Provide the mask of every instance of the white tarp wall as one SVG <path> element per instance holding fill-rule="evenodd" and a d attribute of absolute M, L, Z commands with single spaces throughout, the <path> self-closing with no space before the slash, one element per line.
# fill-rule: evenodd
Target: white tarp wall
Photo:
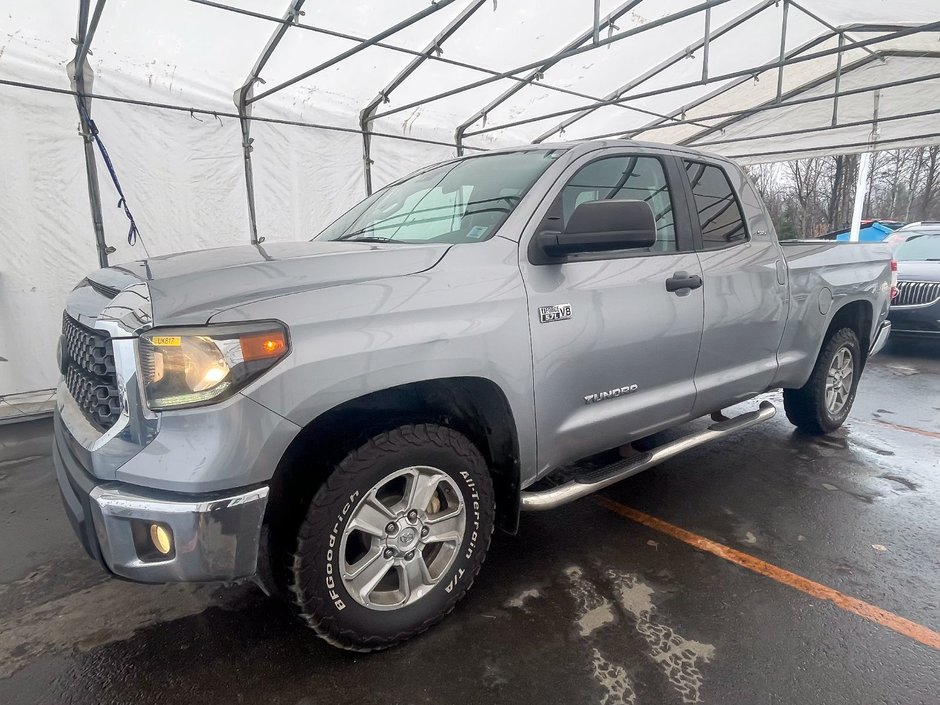
<path fill-rule="evenodd" d="M 348 132 L 265 122 L 251 124 L 258 233 L 269 240 L 309 238 L 365 194 L 359 112 L 440 33 L 462 18 L 460 26 L 377 107 L 372 144 L 372 182 L 376 188 L 422 165 L 455 156 L 455 130 L 462 125 L 467 149 L 541 141 L 623 136 L 696 145 L 754 162 L 871 148 L 874 86 L 923 79 L 880 89 L 878 142 L 889 148 L 940 141 L 940 67 L 937 25 L 886 42 L 843 51 L 840 90 L 858 90 L 839 99 L 838 128 L 831 127 L 839 28 L 847 45 L 940 21 L 938 0 L 803 0 L 788 5 L 784 53 L 793 63 L 783 70 L 782 99 L 820 98 L 789 107 L 775 107 L 779 69 L 763 67 L 778 60 L 786 2 L 750 0 L 600 0 L 600 46 L 561 60 L 547 60 L 594 26 L 594 0 L 466 0 L 371 2 L 317 0 L 306 3 L 300 25 L 290 27 L 262 72 L 256 95 L 358 46 L 353 38 L 369 38 L 421 11 L 430 14 L 384 40 L 253 104 L 255 117 L 336 126 Z M 243 82 L 290 3 L 286 0 L 226 0 L 225 4 L 260 16 L 229 11 L 202 0 L 108 0 L 87 61 L 94 76 L 92 115 L 110 152 L 144 241 L 131 249 L 125 241 L 128 226 L 103 163 L 98 161 L 105 230 L 112 264 L 176 251 L 248 243 L 249 231 L 240 132 L 232 95 Z M 74 57 L 78 0 L 2 0 L 0 20 L 0 395 L 52 387 L 56 384 L 55 348 L 65 294 L 97 263 L 75 97 L 14 84 L 70 90 L 65 65 Z M 500 97 L 521 82 L 491 75 L 541 61 L 544 73 L 501 102 Z M 666 17 L 708 4 L 710 35 L 706 78 L 703 10 L 660 26 Z M 433 101 L 428 98 L 484 79 L 484 84 Z M 119 102 L 124 99 L 178 106 L 178 111 Z M 444 144 L 405 141 L 394 137 L 419 138 Z M 779 131 L 813 131 L 774 137 Z"/>

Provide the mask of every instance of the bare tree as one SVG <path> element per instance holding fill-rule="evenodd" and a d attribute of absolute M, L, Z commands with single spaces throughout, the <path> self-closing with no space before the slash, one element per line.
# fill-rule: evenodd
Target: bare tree
<path fill-rule="evenodd" d="M 940 157 L 940 147 L 927 147 L 925 158 L 926 166 L 924 185 L 921 197 L 921 220 L 929 218 L 934 199 L 936 195 L 938 175 L 938 157 Z"/>
<path fill-rule="evenodd" d="M 751 166 L 747 170 L 765 201 L 780 237 L 812 237 L 848 227 L 852 217 L 859 166 L 859 155 L 850 154 Z M 863 218 L 909 221 L 940 219 L 940 145 L 879 152 L 872 160 L 870 177 L 867 184 Z"/>
<path fill-rule="evenodd" d="M 802 237 L 812 237 L 820 234 L 817 229 L 825 224 L 824 211 L 820 197 L 820 191 L 823 181 L 823 177 L 828 166 L 826 158 L 809 158 L 784 163 L 782 172 L 788 177 L 791 187 L 791 195 L 799 205 L 799 220 L 797 229 Z"/>

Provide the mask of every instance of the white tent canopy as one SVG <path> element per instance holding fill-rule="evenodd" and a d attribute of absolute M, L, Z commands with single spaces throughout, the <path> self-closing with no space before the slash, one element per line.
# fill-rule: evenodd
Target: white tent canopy
<path fill-rule="evenodd" d="M 0 248 L 0 395 L 52 387 L 56 380 L 54 353 L 64 295 L 106 256 L 110 264 L 176 251 L 248 242 L 256 234 L 270 240 L 308 238 L 366 193 L 421 165 L 461 152 L 522 143 L 605 137 L 624 137 L 697 146 L 749 162 L 940 143 L 940 7 L 935 0 L 400 0 L 380 3 L 288 0 L 6 0 L 0 19 Z M 128 226 L 103 160 L 95 158 L 102 205 L 98 244 L 92 224 L 78 104 L 88 109 L 108 149 L 144 242 L 130 248 L 125 239 Z M 254 194 L 246 194 L 246 160 L 250 163 Z"/>

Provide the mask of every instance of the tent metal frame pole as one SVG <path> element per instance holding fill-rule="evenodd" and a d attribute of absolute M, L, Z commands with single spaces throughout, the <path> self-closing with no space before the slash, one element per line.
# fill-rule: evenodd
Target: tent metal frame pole
<path fill-rule="evenodd" d="M 841 74 L 866 66 L 876 60 L 883 61 L 888 57 L 896 56 L 900 57 L 940 59 L 940 51 L 916 51 L 905 49 L 891 49 L 875 54 L 871 54 L 846 66 L 837 66 L 837 70 L 796 87 L 787 93 L 781 105 L 766 103 L 741 110 L 700 117 L 699 120 L 717 120 L 723 118 L 735 118 L 713 126 L 704 131 L 680 141 L 679 144 L 689 145 L 698 142 L 701 138 L 728 127 L 761 111 L 831 99 L 837 103 L 840 96 L 855 95 L 885 88 L 894 88 L 924 81 L 931 81 L 940 77 L 940 73 L 926 74 L 843 91 L 840 87 L 836 93 L 789 100 L 791 97 L 822 85 L 833 79 L 838 79 Z M 712 98 L 717 94 L 711 94 L 693 104 L 694 108 Z M 664 125 L 660 124 L 630 133 L 636 135 Z"/>
<path fill-rule="evenodd" d="M 726 128 L 741 120 L 758 113 L 779 108 L 785 108 L 808 103 L 833 99 L 833 94 L 810 96 L 790 100 L 790 96 L 796 95 L 833 79 L 833 73 L 793 89 L 784 97 L 784 101 L 778 104 L 773 101 L 761 105 L 739 110 L 700 116 L 698 120 L 707 121 L 725 118 L 730 118 L 727 122 L 712 126 L 707 130 L 679 141 L 676 144 L 692 146 L 703 137 Z M 897 87 L 940 78 L 940 73 L 933 73 L 840 91 L 839 96 L 846 96 L 869 92 L 878 89 Z M 618 131 L 592 135 L 583 139 L 602 139 L 616 137 L 631 139 L 645 132 L 653 130 L 686 125 L 691 123 L 679 121 L 672 122 L 660 121 L 628 132 Z M 678 114 L 685 109 L 690 109 L 708 101 L 736 86 L 732 85 L 701 98 L 688 106 L 673 111 Z M 843 73 L 849 70 L 871 63 L 876 57 L 865 57 L 843 69 Z M 906 55 L 923 56 L 923 52 L 910 52 L 893 50 L 884 54 L 885 56 Z"/>
<path fill-rule="evenodd" d="M 914 77 L 842 91 L 837 95 L 844 96 L 861 94 L 883 89 L 918 83 L 923 81 L 940 79 L 940 72 Z M 736 117 L 735 122 L 761 112 L 776 108 L 782 108 L 805 104 L 822 100 L 828 100 L 832 98 L 832 94 L 816 96 L 810 96 L 805 98 L 790 101 L 785 99 L 783 103 L 770 105 L 766 105 L 741 111 Z M 700 134 L 677 142 L 678 146 L 698 146 L 711 143 L 699 143 L 698 140 L 704 135 Z M 833 127 L 839 128 L 849 126 L 851 123 L 844 123 Z M 801 92 L 809 89 L 805 87 L 800 87 Z M 867 59 L 864 63 L 870 63 L 873 59 Z M 721 128 L 717 127 L 710 132 L 716 131 Z M 739 138 L 740 142 L 746 138 Z M 728 140 L 725 142 L 731 142 L 736 140 Z M 819 130 L 824 128 L 815 128 Z"/>
<path fill-rule="evenodd" d="M 210 0 L 187 0 L 193 3 L 212 8 L 279 24 L 284 24 L 284 19 Z M 503 77 L 498 71 L 466 62 L 437 55 L 429 55 L 426 60 L 442 63 L 499 78 Z M 358 43 L 367 42 L 367 38 L 298 22 L 292 25 L 301 30 L 309 31 Z M 382 41 L 376 42 L 372 46 L 416 57 L 422 56 L 422 52 Z M 562 87 L 540 82 L 540 88 L 593 101 L 598 98 Z M 659 113 L 623 106 L 627 109 L 648 114 L 655 117 L 662 117 Z M 524 84 L 526 79 L 514 76 L 506 76 L 504 78 Z"/>
<path fill-rule="evenodd" d="M 656 129 L 663 126 L 674 127 L 694 124 L 692 120 L 680 117 L 689 111 L 734 89 L 752 78 L 748 76 L 733 81 L 726 86 L 722 86 L 702 96 L 667 113 L 665 118 L 654 121 L 628 131 L 621 130 L 597 135 L 587 139 L 598 139 L 614 137 L 620 137 L 629 139 L 644 132 Z M 788 56 L 794 56 L 825 42 L 831 35 L 827 34 L 811 40 L 788 52 Z M 709 117 L 696 118 L 704 122 Z"/>
<path fill-rule="evenodd" d="M 247 101 L 250 104 L 269 96 L 316 74 L 378 43 L 392 35 L 443 9 L 456 0 L 438 0 L 426 8 L 416 13 L 349 49 L 314 67 L 252 97 Z"/>
<path fill-rule="evenodd" d="M 445 28 L 434 37 L 421 53 L 417 56 L 388 83 L 377 94 L 360 112 L 359 123 L 362 132 L 363 150 L 363 165 L 366 196 L 372 195 L 372 171 L 371 146 L 372 134 L 370 128 L 379 105 L 389 102 L 391 93 L 403 83 L 433 54 L 442 52 L 442 45 L 488 0 L 472 0 Z M 458 144 L 458 153 L 463 152 Z"/>
<path fill-rule="evenodd" d="M 836 71 L 797 87 L 786 93 L 782 104 L 772 101 L 747 109 L 743 113 L 688 138 L 679 141 L 680 145 L 698 145 L 700 140 L 708 135 L 728 127 L 752 115 L 765 110 L 831 99 L 836 102 L 840 96 L 860 94 L 934 79 L 940 77 L 938 73 L 912 77 L 833 93 L 790 100 L 790 98 L 822 85 L 838 77 Z M 880 54 L 874 54 L 866 56 L 841 69 L 842 72 L 855 70 L 876 61 L 882 61 L 889 56 L 922 58 L 927 57 L 940 59 L 940 52 L 928 52 L 901 50 L 890 50 Z M 713 116 L 714 120 L 722 116 Z"/>
<path fill-rule="evenodd" d="M 784 69 L 786 57 L 786 45 L 789 5 L 789 0 L 783 0 L 781 26 L 781 31 L 779 61 L 780 65 L 778 71 L 776 95 L 776 101 L 779 102 L 783 91 Z"/>
<path fill-rule="evenodd" d="M 834 32 L 842 34 L 841 30 L 815 13 L 811 11 L 795 0 L 789 0 L 789 4 L 820 24 Z M 878 53 L 866 47 L 862 47 L 864 51 L 874 57 L 879 57 Z M 849 36 L 848 40 L 855 41 L 854 37 Z M 888 31 L 896 31 L 894 30 L 885 30 Z"/>
<path fill-rule="evenodd" d="M 736 78 L 756 78 L 762 73 L 779 67 L 781 62 L 775 61 L 770 63 L 717 76 L 711 76 L 705 81 L 697 81 L 674 85 L 625 97 L 605 104 L 614 105 L 666 94 L 716 82 L 721 82 Z M 785 61 L 785 66 L 818 59 L 845 51 L 860 48 L 860 44 L 869 45 L 887 42 L 901 37 L 919 33 L 933 32 L 940 30 L 940 22 L 932 22 L 881 36 L 846 45 L 844 49 L 836 48 L 820 51 L 801 56 L 793 56 Z M 536 116 L 467 133 L 466 137 L 518 126 L 565 115 L 595 107 L 603 107 L 605 103 L 570 108 L 539 116 Z M 816 39 L 816 43 L 832 36 L 828 33 Z"/>
<path fill-rule="evenodd" d="M 190 114 L 190 116 L 203 115 L 221 120 L 223 118 L 238 119 L 239 115 L 235 112 L 134 99 L 105 94 L 85 93 L 87 97 L 100 101 L 131 105 Z M 261 116 L 251 116 L 247 118 L 253 122 L 300 127 L 331 132 L 361 135 L 361 131 L 357 128 Z M 79 94 L 74 90 L 0 78 L 0 86 L 9 86 L 74 97 Z M 455 143 L 386 132 L 373 132 L 375 136 L 401 141 L 449 147 L 455 147 Z M 488 151 L 487 149 L 468 145 L 466 149 L 482 152 Z"/>
<path fill-rule="evenodd" d="M 842 31 L 855 33 L 857 32 L 862 33 L 895 32 L 917 26 L 915 23 L 896 23 L 892 24 L 886 23 L 851 23 L 839 27 Z"/>
<path fill-rule="evenodd" d="M 835 146 L 822 146 L 796 150 L 791 149 L 733 155 L 734 160 L 748 159 L 760 157 L 769 157 L 782 156 L 783 159 L 768 159 L 763 162 L 754 163 L 766 163 L 793 159 L 792 154 L 808 154 L 818 152 L 829 154 L 863 153 L 872 149 L 871 141 L 867 138 L 865 141 L 846 143 Z M 883 151 L 893 144 L 898 143 L 905 143 L 940 144 L 940 131 L 923 134 L 901 136 L 878 141 L 878 150 Z M 852 150 L 859 147 L 864 149 Z"/>
<path fill-rule="evenodd" d="M 704 38 L 702 47 L 703 51 L 702 79 L 707 81 L 708 73 L 708 66 L 711 36 L 711 8 L 707 8 L 705 12 Z"/>
<path fill-rule="evenodd" d="M 600 39 L 600 10 L 601 0 L 594 0 L 594 11 L 593 34 L 593 42 L 596 46 Z"/>
<path fill-rule="evenodd" d="M 549 61 L 559 61 L 627 39 L 699 13 L 708 8 L 724 4 L 731 0 L 709 0 L 705 2 L 625 31 L 610 36 L 597 42 L 559 53 L 538 60 L 503 72 L 499 72 L 487 78 L 469 83 L 426 97 L 414 102 L 377 114 L 376 119 L 421 106 L 486 85 L 498 80 L 511 78 L 518 74 L 532 70 Z"/>
<path fill-rule="evenodd" d="M 538 80 L 548 70 L 562 60 L 559 56 L 570 50 L 582 46 L 591 36 L 591 30 L 580 34 L 570 41 L 549 60 L 527 73 L 519 82 L 511 86 L 458 126 L 455 131 L 455 141 L 459 145 L 457 154 L 462 154 L 463 138 L 467 129 L 517 93 L 532 82 Z M 609 14 L 597 27 L 613 27 L 616 20 L 639 5 L 644 0 L 628 0 Z"/>
<path fill-rule="evenodd" d="M 629 81 L 610 93 L 603 99 L 593 106 L 580 110 L 574 115 L 562 121 L 549 130 L 542 133 L 531 141 L 537 144 L 556 134 L 564 132 L 568 127 L 605 105 L 621 104 L 615 102 L 628 92 L 645 83 L 664 71 L 686 59 L 705 44 L 705 36 L 701 39 L 682 49 L 640 75 L 633 78 Z M 710 39 L 716 39 L 754 17 L 774 4 L 777 0 L 764 0 L 723 25 L 710 34 Z"/>
<path fill-rule="evenodd" d="M 838 118 L 839 98 L 842 72 L 843 58 L 843 54 L 841 51 L 837 56 L 837 63 L 835 77 L 833 99 L 833 108 L 831 124 L 834 128 L 838 123 Z M 845 39 L 845 33 L 839 32 L 838 45 L 841 49 L 844 45 Z"/>
<path fill-rule="evenodd" d="M 259 238 L 258 233 L 252 162 L 253 139 L 250 135 L 252 106 L 249 99 L 253 96 L 255 84 L 264 82 L 260 75 L 262 71 L 286 33 L 289 27 L 303 15 L 302 8 L 306 0 L 290 0 L 290 4 L 284 15 L 284 22 L 278 25 L 267 42 L 242 86 L 235 91 L 233 99 L 238 113 L 241 133 L 250 231 L 250 241 L 252 245 L 257 245 L 264 241 L 263 237 Z"/>
<path fill-rule="evenodd" d="M 79 0 L 78 24 L 76 37 L 73 41 L 76 46 L 75 58 L 66 66 L 79 115 L 81 134 L 83 141 L 87 186 L 99 265 L 103 268 L 109 266 L 108 255 L 115 250 L 107 245 L 104 229 L 100 190 L 93 136 L 90 125 L 86 123 L 84 115 L 90 116 L 94 75 L 87 63 L 87 58 L 106 0 L 97 0 L 93 14 L 90 10 L 90 0 Z"/>
<path fill-rule="evenodd" d="M 708 147 L 726 144 L 736 144 L 744 142 L 827 132 L 829 131 L 871 125 L 871 120 L 865 119 L 834 125 L 828 125 L 795 129 L 778 132 L 702 142 L 694 142 L 695 147 Z M 928 116 L 937 114 L 937 110 L 926 110 L 888 116 L 880 118 L 880 123 Z"/>
<path fill-rule="evenodd" d="M 705 81 L 700 80 L 669 86 L 656 90 L 639 93 L 609 102 L 601 101 L 592 105 L 578 106 L 542 115 L 502 124 L 466 133 L 466 137 L 496 131 L 566 115 L 592 108 L 623 103 L 671 93 L 717 82 L 721 82 L 740 77 L 750 76 L 755 77 L 764 72 L 778 68 L 782 65 L 788 66 L 833 55 L 842 51 L 837 47 L 805 55 L 787 59 L 783 62 L 775 61 L 758 66 L 710 77 Z M 845 51 L 890 41 L 906 36 L 940 30 L 940 20 L 900 31 L 845 45 Z"/>

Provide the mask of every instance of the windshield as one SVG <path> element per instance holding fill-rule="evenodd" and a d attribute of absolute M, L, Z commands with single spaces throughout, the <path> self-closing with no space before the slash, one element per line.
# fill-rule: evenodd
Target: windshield
<path fill-rule="evenodd" d="M 928 234 L 923 235 L 913 235 L 898 246 L 895 255 L 895 259 L 902 261 L 940 261 L 940 234 Z"/>
<path fill-rule="evenodd" d="M 491 237 L 506 219 L 538 177 L 562 154 L 564 150 L 529 150 L 517 152 L 482 155 L 433 167 L 378 191 L 329 226 L 315 239 L 417 243 L 466 243 L 482 241 Z"/>

